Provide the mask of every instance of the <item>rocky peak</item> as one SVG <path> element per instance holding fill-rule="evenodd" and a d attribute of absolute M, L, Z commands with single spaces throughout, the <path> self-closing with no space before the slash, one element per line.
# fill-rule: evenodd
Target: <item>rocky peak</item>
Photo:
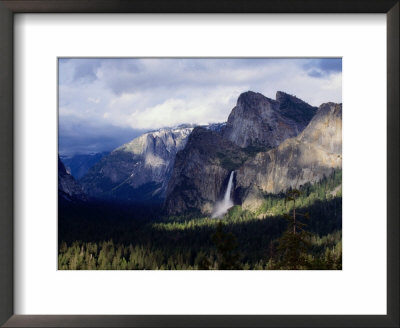
<path fill-rule="evenodd" d="M 176 153 L 185 147 L 188 137 L 193 129 L 193 127 L 185 126 L 180 127 L 164 128 L 146 133 L 119 147 L 106 156 L 92 168 L 88 172 L 81 180 L 85 191 L 93 197 L 117 199 L 128 201 L 144 201 L 157 200 L 164 197 L 169 179 L 171 175 L 175 159 Z"/>
<path fill-rule="evenodd" d="M 263 103 L 267 102 L 273 104 L 275 103 L 275 101 L 271 99 L 266 97 L 260 93 L 251 91 L 248 91 L 241 94 L 240 95 L 237 101 L 237 106 L 242 106 L 246 110 L 257 110 L 261 103 Z"/>
<path fill-rule="evenodd" d="M 114 150 L 115 153 L 120 151 L 130 153 L 136 155 L 143 155 L 148 152 L 154 152 L 157 145 L 170 152 L 181 149 L 184 147 L 187 138 L 193 129 L 192 127 L 178 127 L 174 128 L 163 128 L 156 131 L 149 132 L 144 134 L 121 146 Z"/>
<path fill-rule="evenodd" d="M 298 137 L 300 141 L 317 145 L 322 148 L 331 153 L 341 154 L 342 148 L 342 104 L 331 103 L 325 103 L 320 106 L 317 113 L 306 128 Z"/>
<path fill-rule="evenodd" d="M 304 103 L 303 101 L 295 96 L 289 94 L 282 91 L 277 91 L 276 94 L 276 101 L 280 102 L 291 101 L 295 102 L 297 101 L 303 103 Z"/>
<path fill-rule="evenodd" d="M 312 106 L 300 99 L 295 96 L 286 93 L 281 91 L 277 91 L 276 96 L 276 100 L 279 104 L 279 112 L 287 118 L 296 122 L 302 131 L 304 129 L 316 113 L 318 108 Z"/>
<path fill-rule="evenodd" d="M 239 96 L 237 103 L 230 114 L 225 128 L 223 132 L 223 136 L 240 147 L 244 148 L 252 146 L 271 148 L 276 147 L 281 143 L 288 138 L 296 136 L 302 131 L 314 115 L 317 109 L 311 106 L 299 99 L 282 92 L 277 92 L 277 101 L 268 98 L 259 93 L 248 91 Z"/>

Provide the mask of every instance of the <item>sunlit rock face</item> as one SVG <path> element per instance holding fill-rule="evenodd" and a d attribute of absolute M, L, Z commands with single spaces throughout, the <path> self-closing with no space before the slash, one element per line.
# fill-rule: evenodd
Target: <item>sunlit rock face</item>
<path fill-rule="evenodd" d="M 233 108 L 223 132 L 223 136 L 240 147 L 259 146 L 264 146 L 270 148 L 276 147 L 287 139 L 296 136 L 305 128 L 318 109 L 297 98 L 280 91 L 278 91 L 275 100 L 266 97 L 259 93 L 248 91 L 240 95 L 237 101 L 237 105 Z"/>
<path fill-rule="evenodd" d="M 177 128 L 171 128 L 161 129 L 157 131 L 146 133 L 121 146 L 113 151 L 94 166 L 89 171 L 81 180 L 84 190 L 93 197 L 102 198 L 108 198 L 129 201 L 156 201 L 164 198 L 168 182 L 171 175 L 176 154 L 179 150 L 183 149 L 191 132 L 193 127 L 182 126 Z"/>
<path fill-rule="evenodd" d="M 58 194 L 60 200 L 69 201 L 81 201 L 86 200 L 86 196 L 83 191 L 81 186 L 75 180 L 66 170 L 64 165 L 58 156 Z"/>
<path fill-rule="evenodd" d="M 192 212 L 200 212 L 204 214 L 211 214 L 216 201 L 222 198 L 229 180 L 230 173 L 241 165 L 248 157 L 246 153 L 239 147 L 230 141 L 225 139 L 217 132 L 200 127 L 196 127 L 193 131 L 185 148 L 177 154 L 173 173 L 168 187 L 165 207 L 169 215 L 177 215 Z"/>
<path fill-rule="evenodd" d="M 260 152 L 253 158 L 248 160 L 237 171 L 236 191 L 244 207 L 253 209 L 260 200 L 262 192 L 271 193 L 278 193 L 292 187 L 296 188 L 308 182 L 315 182 L 332 173 L 335 168 L 341 168 L 342 164 L 342 104 L 327 103 L 321 105 L 317 113 L 305 129 L 297 137 L 288 139 L 281 143 L 277 148 L 264 152 Z"/>

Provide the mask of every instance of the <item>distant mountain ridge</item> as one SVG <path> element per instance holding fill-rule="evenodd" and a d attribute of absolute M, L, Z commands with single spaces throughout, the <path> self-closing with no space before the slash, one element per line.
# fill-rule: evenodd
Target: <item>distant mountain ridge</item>
<path fill-rule="evenodd" d="M 93 166 L 103 157 L 110 152 L 100 152 L 102 153 L 86 154 L 79 154 L 72 156 L 61 156 L 61 159 L 63 162 L 67 171 L 76 179 L 78 180 L 84 176 L 92 166 Z"/>
<path fill-rule="evenodd" d="M 184 148 L 187 138 L 194 128 L 184 126 L 173 128 L 165 128 L 146 133 L 119 147 L 114 150 L 108 155 L 104 157 L 93 167 L 88 172 L 81 180 L 85 192 L 92 197 L 97 198 L 104 198 L 117 199 L 127 201 L 151 201 L 161 199 L 164 197 L 170 175 L 171 175 L 176 153 L 180 150 Z"/>

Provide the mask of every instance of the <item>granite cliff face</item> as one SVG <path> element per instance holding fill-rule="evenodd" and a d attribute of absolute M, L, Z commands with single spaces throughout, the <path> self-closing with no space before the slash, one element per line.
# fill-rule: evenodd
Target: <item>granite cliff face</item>
<path fill-rule="evenodd" d="M 302 131 L 312 118 L 318 109 L 311 106 L 299 99 L 283 92 L 277 91 L 276 100 L 270 99 L 259 93 L 248 91 L 240 95 L 237 101 L 237 105 L 233 108 L 223 132 L 223 136 L 240 147 L 261 146 L 271 148 L 276 147 L 288 138 L 296 136 Z"/>
<path fill-rule="evenodd" d="M 146 133 L 134 139 L 130 142 L 114 150 L 108 155 L 104 157 L 80 180 L 86 193 L 95 198 L 105 198 L 116 199 L 126 201 L 150 201 L 164 199 L 168 182 L 171 175 L 176 153 L 185 147 L 187 139 L 193 128 L 183 126 L 176 128 L 167 128 L 152 132 Z"/>
<path fill-rule="evenodd" d="M 251 161 L 257 152 L 267 150 L 277 146 L 290 137 L 297 136 L 305 127 L 316 113 L 317 109 L 297 98 L 282 92 L 277 92 L 277 100 L 266 98 L 262 94 L 249 91 L 240 95 L 236 105 L 229 116 L 228 122 L 219 129 L 213 131 L 197 128 L 193 131 L 185 148 L 177 154 L 173 173 L 168 187 L 165 205 L 167 212 L 171 215 L 200 211 L 204 214 L 210 214 L 216 201 L 220 200 L 226 188 L 231 170 L 240 170 L 246 161 Z M 253 182 L 252 177 L 248 185 L 240 186 L 236 196 L 241 201 L 240 193 L 247 193 Z M 241 176 L 242 185 L 248 176 Z M 258 167 L 254 164 L 254 172 L 258 171 Z"/>
<path fill-rule="evenodd" d="M 64 165 L 58 156 L 58 190 L 59 200 L 72 201 L 82 201 L 86 200 L 86 196 L 83 191 L 81 186 L 75 180 L 66 170 Z"/>
<path fill-rule="evenodd" d="M 221 198 L 229 178 L 230 172 L 239 167 L 249 156 L 239 147 L 230 141 L 223 138 L 218 132 L 200 127 L 196 127 L 191 134 L 185 148 L 177 154 L 173 173 L 168 187 L 165 205 L 167 212 L 171 215 L 178 215 L 187 212 L 201 212 L 205 214 L 210 214 L 216 201 Z"/>
<path fill-rule="evenodd" d="M 308 182 L 315 182 L 332 173 L 335 168 L 341 168 L 342 164 L 342 104 L 328 103 L 321 105 L 317 113 L 303 132 L 295 138 L 291 138 L 286 140 L 276 148 L 266 152 L 260 152 L 253 158 L 245 162 L 237 171 L 235 195 L 245 208 L 256 209 L 260 204 L 262 197 L 262 193 L 278 193 L 292 187 L 297 187 Z"/>

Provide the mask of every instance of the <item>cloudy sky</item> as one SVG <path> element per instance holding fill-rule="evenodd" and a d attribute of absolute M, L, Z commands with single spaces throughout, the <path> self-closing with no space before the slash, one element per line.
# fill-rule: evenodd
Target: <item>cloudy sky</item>
<path fill-rule="evenodd" d="M 341 59 L 158 59 L 104 58 L 105 59 L 59 59 L 59 152 L 63 155 L 69 155 L 109 151 L 146 131 L 186 123 L 203 124 L 226 121 L 240 93 L 250 90 L 261 93 L 270 98 L 275 99 L 276 91 L 283 91 L 296 96 L 316 107 L 327 101 L 341 102 L 341 91 L 342 69 Z"/>

